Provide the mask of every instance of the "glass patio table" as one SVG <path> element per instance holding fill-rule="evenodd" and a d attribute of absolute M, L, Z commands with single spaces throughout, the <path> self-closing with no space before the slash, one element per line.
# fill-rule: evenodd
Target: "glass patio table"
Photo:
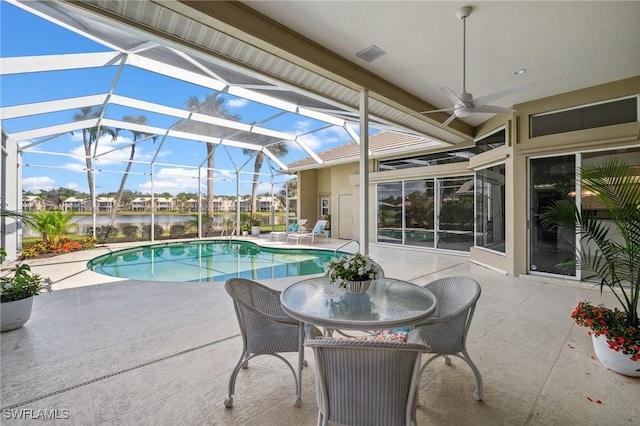
<path fill-rule="evenodd" d="M 281 305 L 288 314 L 301 321 L 330 329 L 369 330 L 378 330 L 415 325 L 430 317 L 434 313 L 437 301 L 435 295 L 425 288 L 409 282 L 386 277 L 382 277 L 372 281 L 368 291 L 361 295 L 352 294 L 335 284 L 331 284 L 328 277 L 322 276 L 303 280 L 295 283 L 284 290 L 281 294 Z"/>

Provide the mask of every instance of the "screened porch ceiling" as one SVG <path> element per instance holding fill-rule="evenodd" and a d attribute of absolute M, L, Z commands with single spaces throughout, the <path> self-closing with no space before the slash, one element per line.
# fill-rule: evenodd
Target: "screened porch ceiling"
<path fill-rule="evenodd" d="M 144 138 L 110 148 L 94 144 L 92 155 L 99 167 L 101 157 L 136 144 L 145 144 L 154 152 L 144 162 L 177 165 L 195 168 L 207 167 L 204 150 L 188 164 L 175 163 L 173 158 L 163 158 L 163 148 L 174 152 L 193 149 L 191 143 L 208 143 L 223 147 L 236 171 L 254 166 L 248 151 L 265 153 L 270 174 L 288 171 L 287 164 L 305 157 L 322 164 L 316 152 L 329 148 L 323 141 L 359 142 L 360 92 L 305 70 L 301 77 L 325 89 L 314 92 L 243 67 L 227 53 L 232 49 L 236 58 L 244 53 L 257 61 L 294 69 L 295 65 L 178 14 L 157 4 L 148 2 L 111 2 L 125 14 L 142 13 L 158 25 L 181 30 L 193 48 L 169 40 L 98 15 L 64 2 L 5 0 L 11 4 L 89 40 L 73 51 L 71 44 L 60 43 L 57 51 L 44 54 L 26 52 L 18 56 L 2 56 L 0 66 L 4 94 L 0 112 L 3 130 L 9 142 L 18 142 L 23 149 L 64 156 L 54 144 L 62 136 L 89 128 L 108 127 L 144 134 Z M 369 105 L 370 134 L 383 129 L 424 138 L 424 148 L 456 144 L 467 140 L 438 126 L 372 99 Z M 211 114 L 202 103 L 207 94 L 220 96 L 227 105 L 243 105 L 242 113 L 225 118 Z M 289 145 L 290 156 L 280 157 L 270 149 L 281 141 Z M 196 94 L 201 94 L 199 107 L 187 108 L 188 99 Z M 33 89 L 21 96 L 18 83 Z M 294 129 L 290 128 L 292 122 L 305 123 Z M 15 96 L 5 92 L 10 89 L 16 92 Z M 319 95 L 323 91 L 334 96 Z"/>

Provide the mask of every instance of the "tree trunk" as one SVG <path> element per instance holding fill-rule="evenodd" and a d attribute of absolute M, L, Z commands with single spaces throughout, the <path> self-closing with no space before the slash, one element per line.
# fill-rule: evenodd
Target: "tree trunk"
<path fill-rule="evenodd" d="M 255 216 L 254 215 L 257 209 L 257 190 L 259 183 L 259 173 L 263 163 L 264 159 L 264 153 L 261 151 L 257 153 L 256 158 L 254 165 L 254 178 L 252 186 L 251 207 L 251 216 Z"/>
<path fill-rule="evenodd" d="M 207 214 L 210 221 L 213 220 L 214 210 L 214 171 L 213 169 L 214 165 L 215 151 L 216 145 L 209 143 L 207 143 L 207 206 Z"/>
<path fill-rule="evenodd" d="M 91 143 L 90 139 L 91 137 L 88 130 L 84 128 L 83 133 L 83 139 L 85 154 L 85 158 L 90 197 L 92 206 L 92 211 L 95 206 L 93 206 L 94 198 L 93 172 L 92 168 L 91 153 Z"/>
<path fill-rule="evenodd" d="M 108 224 L 107 233 L 106 237 L 108 239 L 111 228 L 115 220 L 118 208 L 120 207 L 121 201 L 125 186 L 126 181 L 131 168 L 135 153 L 135 144 L 131 146 L 130 157 L 123 175 L 118 192 L 117 192 L 114 209 L 112 210 Z"/>

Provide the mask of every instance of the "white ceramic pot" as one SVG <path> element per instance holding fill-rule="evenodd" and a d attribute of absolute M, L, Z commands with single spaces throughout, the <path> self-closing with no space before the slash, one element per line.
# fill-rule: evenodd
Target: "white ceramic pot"
<path fill-rule="evenodd" d="M 251 235 L 254 236 L 259 236 L 260 234 L 261 229 L 260 226 L 251 226 Z"/>
<path fill-rule="evenodd" d="M 371 284 L 371 280 L 361 281 L 351 281 L 345 280 L 346 284 L 346 291 L 352 294 L 364 294 L 367 290 Z"/>
<path fill-rule="evenodd" d="M 609 347 L 605 336 L 598 336 L 592 335 L 593 346 L 596 355 L 599 360 L 603 364 L 609 369 L 617 373 L 632 377 L 640 377 L 640 361 L 632 361 L 629 355 L 614 350 Z"/>
<path fill-rule="evenodd" d="M 1 332 L 13 330 L 22 326 L 29 320 L 32 310 L 34 296 L 10 302 L 5 302 L 0 304 L 0 322 Z"/>

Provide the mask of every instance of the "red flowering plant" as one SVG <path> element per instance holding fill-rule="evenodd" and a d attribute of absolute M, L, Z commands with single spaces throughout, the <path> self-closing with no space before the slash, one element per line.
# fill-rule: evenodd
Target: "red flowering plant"
<path fill-rule="evenodd" d="M 584 199 L 591 198 L 590 209 L 576 206 L 575 200 L 564 199 L 555 203 L 541 215 L 543 226 L 563 228 L 570 239 L 579 238 L 580 244 L 576 251 L 578 255 L 559 264 L 558 268 L 569 273 L 581 270 L 583 280 L 598 280 L 601 294 L 606 286 L 618 301 L 622 309 L 597 306 L 581 301 L 571 315 L 578 324 L 589 328 L 595 336 L 605 335 L 610 348 L 632 356 L 632 360 L 640 360 L 640 319 L 638 313 L 638 306 L 640 299 L 640 182 L 634 168 L 620 160 L 609 160 L 600 165 L 588 165 L 580 169 L 580 183 Z M 602 213 L 596 216 L 594 206 Z"/>
<path fill-rule="evenodd" d="M 588 302 L 580 302 L 570 316 L 575 320 L 576 324 L 587 327 L 591 330 L 590 335 L 600 336 L 602 335 L 606 337 L 609 347 L 614 350 L 631 356 L 632 361 L 640 361 L 640 328 L 629 326 L 627 322 L 627 315 L 622 311 L 617 308 L 611 309 L 602 305 L 596 306 Z"/>

